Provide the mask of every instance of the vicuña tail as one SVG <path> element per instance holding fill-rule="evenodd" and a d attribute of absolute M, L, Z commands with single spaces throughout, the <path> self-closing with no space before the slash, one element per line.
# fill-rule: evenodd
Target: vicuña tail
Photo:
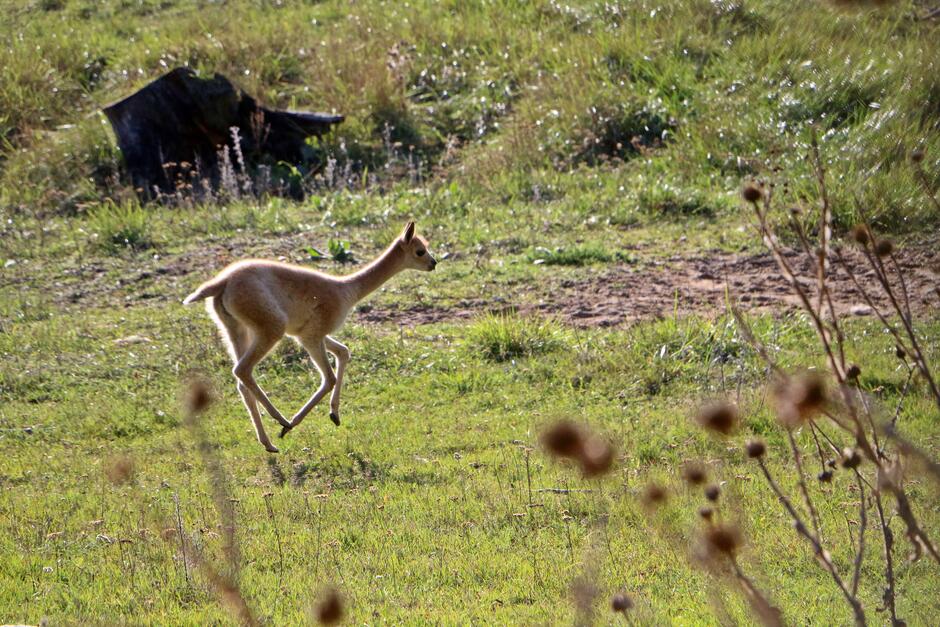
<path fill-rule="evenodd" d="M 211 297 L 219 296 L 224 290 L 227 281 L 227 277 L 211 280 L 204 283 L 192 293 L 183 300 L 183 304 L 186 305 Z"/>

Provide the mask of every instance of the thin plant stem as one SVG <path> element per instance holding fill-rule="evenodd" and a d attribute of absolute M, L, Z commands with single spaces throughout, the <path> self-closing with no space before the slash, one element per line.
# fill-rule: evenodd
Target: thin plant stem
<path fill-rule="evenodd" d="M 902 409 L 903 403 L 909 391 L 915 370 L 912 368 L 908 367 L 908 376 L 906 380 L 897 404 L 895 412 L 890 424 L 891 428 L 895 428 Z"/>
<path fill-rule="evenodd" d="M 891 615 L 892 626 L 896 626 L 904 623 L 898 619 L 896 611 L 896 599 L 895 584 L 893 564 L 893 548 L 894 540 L 893 533 L 888 522 L 885 517 L 880 491 L 876 490 L 874 494 L 876 507 L 882 532 L 885 563 L 885 574 L 886 586 L 883 597 Z"/>
<path fill-rule="evenodd" d="M 780 610 L 771 604 L 764 594 L 760 591 L 750 578 L 744 573 L 736 559 L 733 556 L 730 560 L 736 577 L 744 590 L 746 598 L 762 624 L 766 627 L 783 627 L 783 623 Z"/>
<path fill-rule="evenodd" d="M 940 201 L 935 194 L 923 169 L 919 164 L 914 167 L 918 179 L 926 195 L 932 202 L 937 212 L 940 212 Z M 930 16 L 935 16 L 940 9 L 939 7 L 930 13 Z"/>
<path fill-rule="evenodd" d="M 860 495 L 859 498 L 859 529 L 858 546 L 855 558 L 851 590 L 853 596 L 857 595 L 858 586 L 860 580 L 862 563 L 864 558 L 865 544 L 865 532 L 867 524 L 867 513 L 866 509 L 864 484 L 860 473 L 855 469 L 856 480 Z"/>
<path fill-rule="evenodd" d="M 820 527 L 818 514 L 810 496 L 805 480 L 800 451 L 794 438 L 792 430 L 787 430 L 788 438 L 796 468 L 798 480 L 798 484 L 805 504 L 809 512 L 811 521 L 817 538 L 822 542 L 822 536 Z"/>
<path fill-rule="evenodd" d="M 770 487 L 793 520 L 795 530 L 813 546 L 815 556 L 821 561 L 842 593 L 853 612 L 857 625 L 867 625 L 865 614 L 861 604 L 846 586 L 827 551 L 823 548 L 818 539 L 809 531 L 787 496 L 782 491 L 772 476 L 763 459 L 758 457 L 757 461 Z"/>
<path fill-rule="evenodd" d="M 180 509 L 180 502 L 178 494 L 174 493 L 175 510 L 177 522 L 177 530 L 180 542 L 180 548 L 185 579 L 188 587 L 191 586 L 191 582 L 188 569 L 188 562 L 186 550 L 185 536 Z"/>
<path fill-rule="evenodd" d="M 266 493 L 263 498 L 269 518 L 273 527 L 276 541 L 276 545 L 278 553 L 280 578 L 283 582 L 284 566 L 283 554 L 280 536 L 271 501 L 272 493 Z"/>

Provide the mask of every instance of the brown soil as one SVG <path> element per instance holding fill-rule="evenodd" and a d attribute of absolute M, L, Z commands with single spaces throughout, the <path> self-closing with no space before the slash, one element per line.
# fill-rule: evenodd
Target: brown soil
<path fill-rule="evenodd" d="M 358 308 L 352 319 L 367 323 L 412 325 L 469 319 L 483 312 L 515 311 L 556 317 L 578 327 L 607 327 L 641 319 L 690 314 L 716 315 L 725 311 L 728 295 L 744 309 L 781 311 L 796 308 L 799 302 L 769 254 L 741 254 L 711 251 L 695 256 L 645 260 L 638 263 L 584 267 L 574 273 L 575 278 L 560 279 L 552 267 L 543 267 L 545 280 L 516 285 L 494 284 L 486 297 L 434 305 L 420 304 L 404 307 L 386 303 L 380 295 Z M 272 258 L 298 251 L 303 235 L 273 240 L 231 239 L 180 254 L 137 258 L 132 269 L 126 259 L 109 259 L 69 268 L 50 278 L 47 272 L 38 277 L 24 266 L 2 278 L 3 287 L 29 291 L 54 284 L 53 297 L 58 306 L 132 306 L 148 301 L 181 300 L 195 285 L 232 260 L 253 256 Z M 898 255 L 914 311 L 922 313 L 940 304 L 937 292 L 940 255 L 937 245 L 919 245 L 903 249 Z M 873 315 L 846 272 L 839 264 L 834 264 L 828 282 L 838 312 L 850 315 Z M 863 284 L 873 293 L 878 307 L 888 307 L 866 262 L 855 250 L 845 253 Z M 786 257 L 810 295 L 817 291 L 807 256 L 790 251 Z"/>
<path fill-rule="evenodd" d="M 470 318 L 482 312 L 514 310 L 523 314 L 536 312 L 557 317 L 570 324 L 581 327 L 606 327 L 636 320 L 694 313 L 712 315 L 724 312 L 729 298 L 746 310 L 790 310 L 798 308 L 799 300 L 769 254 L 744 255 L 715 252 L 704 256 L 687 258 L 681 257 L 649 262 L 641 266 L 619 265 L 605 268 L 580 279 L 551 283 L 527 297 L 519 305 L 498 294 L 490 301 L 479 300 L 465 301 L 453 307 L 416 306 L 403 309 L 374 306 L 358 313 L 358 319 L 375 323 L 420 324 Z M 918 312 L 940 305 L 940 295 L 934 291 L 940 283 L 936 271 L 940 256 L 935 249 L 909 250 L 901 264 L 912 310 Z M 827 280 L 833 303 L 839 315 L 874 315 L 846 271 L 838 264 Z M 847 253 L 861 284 L 869 290 L 876 306 L 885 311 L 890 304 L 876 287 L 874 272 L 860 270 L 866 266 L 860 254 Z M 818 293 L 810 264 L 805 255 L 790 251 L 785 258 L 801 278 L 800 283 L 812 298 Z"/>

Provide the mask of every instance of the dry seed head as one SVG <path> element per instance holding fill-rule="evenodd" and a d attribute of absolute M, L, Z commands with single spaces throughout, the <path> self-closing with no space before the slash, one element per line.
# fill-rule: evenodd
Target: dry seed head
<path fill-rule="evenodd" d="M 542 433 L 541 440 L 542 444 L 550 453 L 560 457 L 573 458 L 579 456 L 583 447 L 583 434 L 581 429 L 571 421 L 563 420 L 552 425 Z"/>
<path fill-rule="evenodd" d="M 775 386 L 774 395 L 778 420 L 788 429 L 796 428 L 806 421 L 811 419 L 823 409 L 827 399 L 824 381 L 820 375 L 812 373 L 782 381 Z"/>
<path fill-rule="evenodd" d="M 611 601 L 611 606 L 613 611 L 625 613 L 634 607 L 633 599 L 628 594 L 616 594 Z"/>
<path fill-rule="evenodd" d="M 708 506 L 704 506 L 698 509 L 698 513 L 701 518 L 707 521 L 711 521 L 714 513 L 714 509 Z"/>
<path fill-rule="evenodd" d="M 686 463 L 682 471 L 683 477 L 690 485 L 702 485 L 707 479 L 707 473 L 704 465 L 696 461 Z"/>
<path fill-rule="evenodd" d="M 894 246 L 891 240 L 886 239 L 882 239 L 877 242 L 875 249 L 876 254 L 880 257 L 886 257 L 892 254 Z"/>
<path fill-rule="evenodd" d="M 720 488 L 717 484 L 713 484 L 708 486 L 704 489 L 704 494 L 707 500 L 713 502 L 717 502 L 720 496 L 721 492 Z"/>
<path fill-rule="evenodd" d="M 906 357 L 906 351 L 901 347 L 896 345 L 896 349 L 895 354 L 898 359 L 904 360 Z"/>
<path fill-rule="evenodd" d="M 817 478 L 820 482 L 825 483 L 829 483 L 832 481 L 833 475 L 832 471 L 828 470 L 824 470 L 817 474 Z"/>
<path fill-rule="evenodd" d="M 741 546 L 743 542 L 741 534 L 737 527 L 725 524 L 720 524 L 709 527 L 705 533 L 705 541 L 710 553 L 715 554 L 721 554 L 732 558 L 736 552 Z"/>
<path fill-rule="evenodd" d="M 854 226 L 851 232 L 852 237 L 859 245 L 866 246 L 870 241 L 870 237 L 868 229 L 864 224 L 859 224 Z"/>
<path fill-rule="evenodd" d="M 919 164 L 924 160 L 925 154 L 924 150 L 920 149 L 916 149 L 911 152 L 910 157 L 912 162 Z"/>
<path fill-rule="evenodd" d="M 133 480 L 135 469 L 135 464 L 131 457 L 124 455 L 118 455 L 109 459 L 105 464 L 104 471 L 106 478 L 113 484 L 118 486 L 126 484 Z"/>
<path fill-rule="evenodd" d="M 853 448 L 846 447 L 843 451 L 842 454 L 841 464 L 844 468 L 851 469 L 857 468 L 861 462 L 861 457 L 858 451 Z"/>
<path fill-rule="evenodd" d="M 853 363 L 848 369 L 846 373 L 846 377 L 851 380 L 857 380 L 861 373 L 861 370 L 859 366 Z"/>
<path fill-rule="evenodd" d="M 760 458 L 766 453 L 766 447 L 763 441 L 756 439 L 748 441 L 745 447 L 746 453 L 749 458 L 754 459 Z"/>
<path fill-rule="evenodd" d="M 649 483 L 645 488 L 642 497 L 642 503 L 648 507 L 655 507 L 665 502 L 668 498 L 668 493 L 664 487 L 655 483 Z"/>
<path fill-rule="evenodd" d="M 344 609 L 342 599 L 339 594 L 335 589 L 330 589 L 326 593 L 316 607 L 315 614 L 317 620 L 320 624 L 327 625 L 331 625 L 339 623 L 342 619 L 344 614 Z"/>
<path fill-rule="evenodd" d="M 696 416 L 696 420 L 700 426 L 706 429 L 722 435 L 730 435 L 735 429 L 738 422 L 738 414 L 736 406 L 727 402 L 717 402 L 702 408 Z"/>
<path fill-rule="evenodd" d="M 558 457 L 567 458 L 577 461 L 585 477 L 595 477 L 609 472 L 613 465 L 615 452 L 612 446 L 602 438 L 589 432 L 587 429 L 568 420 L 561 420 L 548 427 L 540 437 L 542 444 L 549 453 Z"/>
<path fill-rule="evenodd" d="M 798 384 L 796 402 L 801 412 L 810 412 L 815 413 L 822 405 L 826 399 L 825 385 L 821 377 L 815 374 L 811 374 L 798 380 Z"/>
<path fill-rule="evenodd" d="M 582 454 L 579 461 L 581 465 L 583 475 L 589 478 L 605 474 L 611 470 L 614 459 L 614 450 L 612 446 L 602 439 L 596 436 L 592 436 L 587 439 L 583 447 Z"/>
<path fill-rule="evenodd" d="M 747 202 L 754 203 L 758 202 L 763 196 L 763 195 L 760 189 L 754 185 L 750 184 L 744 187 L 742 191 L 742 196 Z"/>
<path fill-rule="evenodd" d="M 188 384 L 185 392 L 184 403 L 184 407 L 187 413 L 191 416 L 197 415 L 205 411 L 215 399 L 214 393 L 208 381 L 201 377 L 195 377 Z"/>

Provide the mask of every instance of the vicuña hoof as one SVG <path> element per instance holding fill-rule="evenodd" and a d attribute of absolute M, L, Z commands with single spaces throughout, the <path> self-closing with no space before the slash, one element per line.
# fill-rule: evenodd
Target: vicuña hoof
<path fill-rule="evenodd" d="M 283 426 L 279 434 L 279 437 L 282 438 L 294 427 L 290 426 Z"/>
<path fill-rule="evenodd" d="M 267 452 L 272 453 L 279 453 L 279 449 L 275 446 L 270 444 L 265 446 Z"/>
<path fill-rule="evenodd" d="M 340 426 L 340 418 L 338 414 L 334 412 L 330 412 L 330 418 L 334 425 L 339 426 Z"/>

